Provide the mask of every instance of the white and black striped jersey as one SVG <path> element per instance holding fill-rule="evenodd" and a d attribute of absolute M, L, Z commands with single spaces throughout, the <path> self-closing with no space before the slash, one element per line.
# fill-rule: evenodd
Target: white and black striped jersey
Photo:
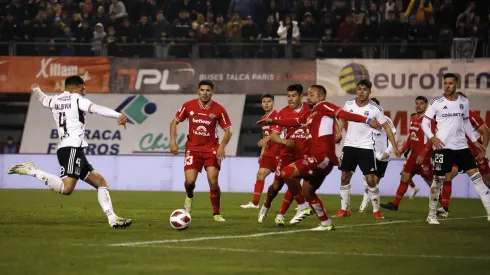
<path fill-rule="evenodd" d="M 344 146 L 367 149 L 374 149 L 375 140 L 375 136 L 374 129 L 369 125 L 365 123 L 361 123 L 349 121 L 347 132 L 345 137 Z M 377 120 L 380 124 L 384 124 L 386 120 L 383 109 L 373 101 L 370 100 L 367 105 L 361 106 L 358 105 L 355 99 L 353 99 L 346 102 L 343 108 L 345 111 L 353 113 Z"/>

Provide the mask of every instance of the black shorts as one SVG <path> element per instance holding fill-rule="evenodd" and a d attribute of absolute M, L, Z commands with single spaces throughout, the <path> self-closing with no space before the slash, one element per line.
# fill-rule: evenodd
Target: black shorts
<path fill-rule="evenodd" d="M 358 165 L 364 175 L 373 174 L 377 173 L 376 172 L 376 160 L 374 150 L 370 149 L 356 148 L 354 147 L 344 146 L 342 152 L 339 169 L 343 171 L 348 171 L 354 173 Z"/>
<path fill-rule="evenodd" d="M 376 171 L 375 175 L 380 179 L 384 177 L 388 164 L 388 161 L 381 161 L 377 159 L 376 160 Z"/>
<path fill-rule="evenodd" d="M 57 155 L 59 163 L 61 167 L 60 176 L 62 178 L 66 177 L 70 177 L 78 180 L 79 179 L 85 180 L 89 173 L 94 170 L 91 164 L 87 160 L 84 153 L 84 148 L 78 147 L 64 147 L 57 150 Z"/>
<path fill-rule="evenodd" d="M 433 152 L 432 157 L 433 167 L 433 171 L 434 175 L 443 176 L 451 171 L 454 163 L 458 166 L 458 171 L 466 171 L 477 168 L 476 161 L 471 152 L 467 147 L 466 149 L 457 150 L 447 149 L 438 150 Z"/>

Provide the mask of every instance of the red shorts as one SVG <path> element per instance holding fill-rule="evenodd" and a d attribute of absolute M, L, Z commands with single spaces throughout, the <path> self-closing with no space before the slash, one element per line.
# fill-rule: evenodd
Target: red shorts
<path fill-rule="evenodd" d="M 279 157 L 273 156 L 263 155 L 260 160 L 259 164 L 259 168 L 263 168 L 268 169 L 272 171 L 275 171 L 278 166 L 278 163 L 277 158 Z"/>
<path fill-rule="evenodd" d="M 423 177 L 424 179 L 432 181 L 433 177 L 432 165 L 430 157 L 426 157 L 421 165 L 417 165 L 416 162 L 418 155 L 414 154 L 410 154 L 409 158 L 407 160 L 404 165 L 403 171 L 406 173 L 413 174 L 417 174 Z"/>
<path fill-rule="evenodd" d="M 275 170 L 275 180 L 279 180 L 280 178 L 281 170 L 285 167 L 295 162 L 295 158 L 292 156 L 280 156 L 276 158 L 277 162 L 277 166 Z"/>
<path fill-rule="evenodd" d="M 305 156 L 305 158 L 296 160 L 294 163 L 300 174 L 302 178 L 310 181 L 312 185 L 319 187 L 322 184 L 326 177 L 332 170 L 335 165 L 328 157 L 311 157 Z"/>
<path fill-rule="evenodd" d="M 203 167 L 205 168 L 210 166 L 215 167 L 219 170 L 220 168 L 220 164 L 221 164 L 219 160 L 216 156 L 216 151 L 214 152 L 200 152 L 186 151 L 186 155 L 184 161 L 184 171 L 194 169 L 198 171 L 199 172 L 201 172 Z"/>

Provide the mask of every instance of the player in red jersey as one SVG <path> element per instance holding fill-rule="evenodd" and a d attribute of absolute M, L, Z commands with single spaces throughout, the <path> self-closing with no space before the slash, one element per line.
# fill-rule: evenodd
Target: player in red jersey
<path fill-rule="evenodd" d="M 170 124 L 170 135 L 171 151 L 174 155 L 178 155 L 178 149 L 176 141 L 177 124 L 187 119 L 188 121 L 188 133 L 187 138 L 184 168 L 185 174 L 185 187 L 187 195 L 185 202 L 184 207 L 187 212 L 191 212 L 194 193 L 195 184 L 199 171 L 201 173 L 203 166 L 207 173 L 208 182 L 210 187 L 210 197 L 213 210 L 213 217 L 215 221 L 224 222 L 225 220 L 220 213 L 220 196 L 221 194 L 218 179 L 221 162 L 225 157 L 225 148 L 232 136 L 231 128 L 232 124 L 224 107 L 211 99 L 214 91 L 214 82 L 207 80 L 201 80 L 198 85 L 198 98 L 185 102 L 179 110 Z M 220 144 L 217 130 L 218 124 L 224 131 L 224 136 Z"/>
<path fill-rule="evenodd" d="M 421 124 L 428 105 L 428 99 L 423 96 L 418 96 L 415 100 L 416 115 L 412 116 L 410 122 L 410 128 L 409 135 L 400 152 L 406 152 L 410 147 L 411 151 L 410 155 L 405 163 L 402 171 L 402 175 L 399 186 L 397 190 L 396 195 L 392 202 L 379 204 L 384 208 L 397 211 L 400 202 L 407 191 L 410 184 L 413 183 L 412 179 L 414 175 L 419 174 L 430 187 L 433 179 L 431 158 L 432 154 L 431 142 L 427 138 L 421 127 Z M 435 129 L 435 121 L 432 121 L 431 129 Z"/>
<path fill-rule="evenodd" d="M 292 163 L 297 159 L 303 158 L 305 154 L 304 152 L 308 147 L 311 136 L 308 131 L 308 128 L 304 126 L 296 127 L 283 127 L 275 125 L 271 128 L 270 142 L 284 145 L 279 155 L 275 178 L 273 183 L 268 189 L 266 199 L 262 207 L 259 212 L 258 218 L 258 222 L 262 223 L 266 217 L 272 202 L 282 188 L 285 182 L 279 178 L 281 169 Z M 290 205 L 293 197 L 298 204 L 298 212 L 304 219 L 311 214 L 311 209 L 300 192 L 296 192 L 294 197 L 291 188 L 301 189 L 300 181 L 297 179 L 292 179 L 287 182 L 288 190 L 285 194 L 282 206 L 276 217 L 275 222 L 278 226 L 284 226 L 284 215 Z M 309 104 L 302 102 L 301 97 L 303 93 L 303 87 L 297 83 L 287 88 L 288 96 L 288 105 L 279 111 L 278 118 L 296 118 L 310 112 Z M 292 220 L 290 223 L 294 224 L 298 222 Z M 281 134 L 286 138 L 281 138 Z"/>
<path fill-rule="evenodd" d="M 320 220 L 321 225 L 311 230 L 318 231 L 323 231 L 334 230 L 334 225 L 329 219 L 322 202 L 315 192 L 321 185 L 334 166 L 338 166 L 339 162 L 335 153 L 336 135 L 336 117 L 342 118 L 351 121 L 367 123 L 374 128 L 381 129 L 382 126 L 376 121 L 360 115 L 350 113 L 345 111 L 340 107 L 326 101 L 326 89 L 320 85 L 312 85 L 308 91 L 308 103 L 313 107 L 312 111 L 298 118 L 271 119 L 269 118 L 258 122 L 263 123 L 281 125 L 285 127 L 306 126 L 311 137 L 306 153 L 303 158 L 299 159 L 285 167 L 280 173 L 280 177 L 284 180 L 288 180 L 294 178 L 301 178 L 305 179 L 302 190 L 303 194 L 314 211 Z M 301 190 L 295 189 L 290 189 L 294 194 Z"/>
<path fill-rule="evenodd" d="M 490 140 L 490 130 L 481 117 L 475 110 L 469 110 L 469 120 L 473 129 L 474 134 L 480 144 L 487 148 Z M 486 156 L 486 151 L 480 152 L 467 136 L 468 146 L 477 163 L 477 167 L 483 179 L 484 184 L 490 189 L 490 169 L 488 159 Z M 441 207 L 437 209 L 437 216 L 441 218 L 447 218 L 449 215 L 449 202 L 452 191 L 452 186 L 451 182 L 458 174 L 458 166 L 453 166 L 450 177 L 451 181 L 444 184 L 440 195 Z M 462 96 L 466 97 L 466 94 L 459 92 Z"/>
<path fill-rule="evenodd" d="M 262 133 L 263 137 L 262 141 L 266 143 L 262 148 L 261 153 L 259 159 L 259 168 L 257 175 L 256 182 L 254 188 L 253 201 L 241 206 L 243 208 L 260 208 L 258 206 L 262 192 L 264 188 L 264 181 L 267 176 L 272 172 L 276 170 L 277 166 L 277 162 L 276 158 L 281 150 L 282 145 L 275 143 L 271 142 L 269 139 L 271 131 L 270 126 L 266 125 L 262 125 Z M 262 97 L 262 107 L 265 113 L 261 119 L 272 118 L 277 118 L 279 113 L 274 108 L 274 96 L 270 94 L 264 94 Z"/>

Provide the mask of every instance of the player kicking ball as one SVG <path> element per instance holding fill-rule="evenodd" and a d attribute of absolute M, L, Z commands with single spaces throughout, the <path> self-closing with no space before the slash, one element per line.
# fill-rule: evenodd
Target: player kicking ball
<path fill-rule="evenodd" d="M 218 182 L 218 178 L 222 160 L 225 158 L 225 148 L 232 136 L 231 128 L 232 124 L 224 107 L 218 103 L 212 100 L 214 89 L 214 83 L 209 80 L 203 80 L 199 82 L 197 91 L 198 98 L 185 102 L 176 114 L 175 118 L 170 122 L 170 149 L 172 154 L 178 155 L 178 149 L 176 141 L 177 131 L 177 125 L 187 119 L 189 132 L 186 144 L 186 151 L 184 160 L 185 186 L 187 196 L 185 200 L 184 207 L 187 212 L 191 212 L 194 196 L 195 183 L 198 175 L 202 170 L 203 166 L 206 171 L 210 190 L 210 198 L 213 209 L 213 219 L 218 222 L 226 222 L 220 212 L 220 198 L 221 194 Z M 224 136 L 220 144 L 217 130 L 218 124 L 224 131 Z"/>
<path fill-rule="evenodd" d="M 61 169 L 60 177 L 48 173 L 36 168 L 33 162 L 28 161 L 21 164 L 15 165 L 8 169 L 8 174 L 28 175 L 37 178 L 56 192 L 63 195 L 70 195 L 74 190 L 77 182 L 80 178 L 97 189 L 99 203 L 103 211 L 107 216 L 109 224 L 112 228 L 124 228 L 129 227 L 132 223 L 131 219 L 122 218 L 116 215 L 113 208 L 107 182 L 100 174 L 93 169 L 92 165 L 88 162 L 84 153 L 84 148 L 88 146 L 85 137 L 85 123 L 86 113 L 90 113 L 112 118 L 116 118 L 118 125 L 125 126 L 127 119 L 124 115 L 104 106 L 96 105 L 84 97 L 86 94 L 84 80 L 79 76 L 70 76 L 65 79 L 65 91 L 61 94 L 53 96 L 49 96 L 45 95 L 37 84 L 33 84 L 31 88 L 36 99 L 46 108 L 51 109 L 55 121 L 58 128 L 58 133 L 60 137 L 60 141 L 58 145 L 57 156 Z"/>

